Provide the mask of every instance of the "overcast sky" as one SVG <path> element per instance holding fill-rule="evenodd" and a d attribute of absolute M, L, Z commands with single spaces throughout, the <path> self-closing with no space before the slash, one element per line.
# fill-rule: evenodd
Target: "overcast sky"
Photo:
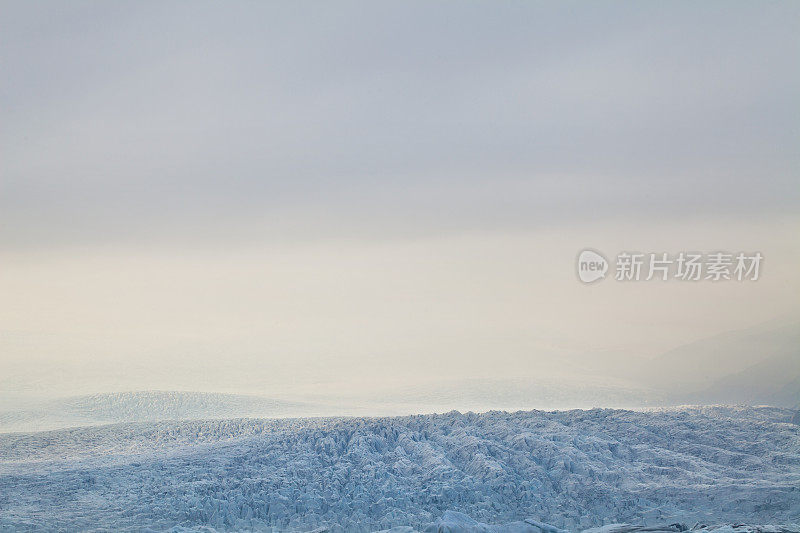
<path fill-rule="evenodd" d="M 651 355 L 696 338 L 793 312 L 798 302 L 800 175 L 800 2 L 17 2 L 1 1 L 0 6 L 0 271 L 0 363 L 8 373 L 26 373 L 31 361 L 96 366 L 101 360 L 206 365 L 220 359 L 295 376 L 322 366 L 329 377 L 369 368 L 378 376 L 387 361 L 407 369 L 438 361 L 437 371 L 484 372 L 498 356 L 509 374 L 532 372 L 531 361 L 554 360 L 561 352 Z M 762 250 L 773 270 L 754 286 L 590 288 L 579 285 L 572 270 L 575 253 L 587 245 L 615 254 L 626 247 L 673 252 L 683 249 Z"/>

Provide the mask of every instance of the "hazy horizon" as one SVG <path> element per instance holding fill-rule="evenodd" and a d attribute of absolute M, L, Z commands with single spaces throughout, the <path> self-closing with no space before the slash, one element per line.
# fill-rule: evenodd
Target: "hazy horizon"
<path fill-rule="evenodd" d="M 159 389 L 312 395 L 317 391 L 381 391 L 463 380 L 525 380 L 568 384 L 592 377 L 612 385 L 602 368 L 616 369 L 714 335 L 800 315 L 800 134 L 799 3 L 612 3 L 520 3 L 286 4 L 3 2 L 0 20 L 0 104 L 0 295 L 0 397 Z M 585 286 L 575 276 L 575 256 L 585 247 L 605 252 L 762 252 L 761 278 L 751 282 L 602 282 Z"/>

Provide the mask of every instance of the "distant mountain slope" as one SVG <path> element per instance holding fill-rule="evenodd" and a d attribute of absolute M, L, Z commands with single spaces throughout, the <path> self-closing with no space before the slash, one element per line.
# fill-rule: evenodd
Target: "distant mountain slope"
<path fill-rule="evenodd" d="M 139 421 L 208 419 L 245 417 L 266 417 L 299 416 L 309 413 L 309 406 L 301 403 L 282 401 L 256 396 L 215 393 L 171 391 L 138 391 L 77 396 L 39 402 L 24 409 L 9 411 L 0 411 L 0 431 L 24 431 L 52 429 L 77 426 Z"/>
<path fill-rule="evenodd" d="M 697 399 L 699 403 L 711 401 L 726 403 L 766 404 L 779 406 L 792 407 L 800 405 L 800 355 L 793 353 L 779 353 L 755 364 L 742 371 L 717 379 L 710 387 L 697 393 Z"/>
<path fill-rule="evenodd" d="M 634 373 L 640 381 L 658 390 L 669 391 L 672 399 L 678 403 L 766 403 L 784 406 L 796 406 L 800 401 L 797 394 L 800 389 L 800 321 L 778 324 L 774 322 L 744 330 L 728 332 L 679 347 L 641 365 Z"/>
<path fill-rule="evenodd" d="M 645 371 L 649 380 L 668 381 L 675 381 L 674 385 L 682 385 L 688 387 L 703 385 L 707 386 L 713 381 L 724 376 L 740 372 L 766 359 L 792 356 L 800 357 L 800 323 L 794 323 L 771 329 L 760 327 L 724 333 L 679 347 L 666 353 L 647 363 Z"/>

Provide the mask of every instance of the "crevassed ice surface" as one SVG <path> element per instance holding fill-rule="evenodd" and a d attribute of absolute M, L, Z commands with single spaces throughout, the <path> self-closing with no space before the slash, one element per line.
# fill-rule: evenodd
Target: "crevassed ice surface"
<path fill-rule="evenodd" d="M 405 525 L 422 530 L 450 509 L 485 524 L 501 524 L 532 518 L 572 531 L 616 522 L 643 523 L 735 523 L 786 524 L 800 521 L 800 428 L 787 408 L 672 408 L 647 412 L 601 409 L 584 411 L 456 413 L 388 418 L 293 419 L 285 420 L 246 419 L 131 423 L 43 432 L 0 434 L 0 529 L 62 529 L 187 528 L 308 530 L 326 525 L 335 531 L 371 531 Z"/>

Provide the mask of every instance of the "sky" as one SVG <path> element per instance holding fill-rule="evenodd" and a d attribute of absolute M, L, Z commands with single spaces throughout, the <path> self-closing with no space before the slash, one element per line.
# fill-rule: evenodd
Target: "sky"
<path fill-rule="evenodd" d="M 696 339 L 798 313 L 800 290 L 800 150 L 800 5 L 796 2 L 227 2 L 14 2 L 0 1 L 0 381 L 6 392 L 82 392 L 162 388 L 245 391 L 381 388 L 426 379 L 569 375 L 575 368 L 654 356 Z M 586 246 L 603 252 L 760 251 L 765 257 L 761 279 L 748 283 L 579 283 L 574 258 Z"/>

